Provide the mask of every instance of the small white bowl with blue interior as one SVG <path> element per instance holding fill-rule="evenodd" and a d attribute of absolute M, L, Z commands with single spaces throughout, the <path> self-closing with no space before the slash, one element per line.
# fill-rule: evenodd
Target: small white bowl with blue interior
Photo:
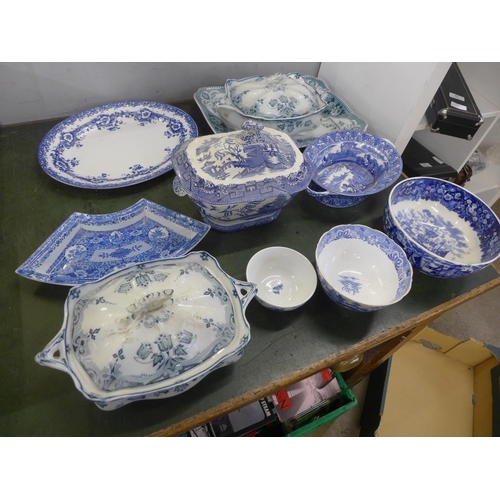
<path fill-rule="evenodd" d="M 288 311 L 296 309 L 307 302 L 315 292 L 317 285 L 317 276 L 313 264 L 303 255 L 290 247 L 267 247 L 258 252 L 249 260 L 246 270 L 247 281 L 256 284 L 258 289 L 256 297 L 257 301 L 267 308 L 282 311 Z"/>
<path fill-rule="evenodd" d="M 393 144 L 387 140 L 360 130 L 340 130 L 323 135 L 304 149 L 304 159 L 313 167 L 313 174 L 311 184 L 305 189 L 308 194 L 327 206 L 339 208 L 352 206 L 362 202 L 369 196 L 377 193 L 387 188 L 396 182 L 401 175 L 403 163 L 400 155 Z"/>
<path fill-rule="evenodd" d="M 396 303 L 405 297 L 411 289 L 413 270 L 403 250 L 392 240 L 382 232 L 363 225 L 338 225 L 322 235 L 316 249 L 316 266 L 320 282 L 327 295 L 335 302 L 349 309 L 364 312 L 374 311 Z"/>
<path fill-rule="evenodd" d="M 383 220 L 385 232 L 404 249 L 412 265 L 422 273 L 441 278 L 454 278 L 466 276 L 484 268 L 500 257 L 500 221 L 491 208 L 471 192 L 452 182 L 430 177 L 418 177 L 402 180 L 391 190 L 384 212 Z"/>

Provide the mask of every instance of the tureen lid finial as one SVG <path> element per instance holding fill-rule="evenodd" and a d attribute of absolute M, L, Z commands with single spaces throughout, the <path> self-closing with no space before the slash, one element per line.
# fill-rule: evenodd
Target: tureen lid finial
<path fill-rule="evenodd" d="M 241 137 L 246 142 L 255 142 L 262 141 L 261 132 L 264 128 L 263 124 L 260 123 L 254 120 L 245 120 L 241 126 L 242 130 Z"/>

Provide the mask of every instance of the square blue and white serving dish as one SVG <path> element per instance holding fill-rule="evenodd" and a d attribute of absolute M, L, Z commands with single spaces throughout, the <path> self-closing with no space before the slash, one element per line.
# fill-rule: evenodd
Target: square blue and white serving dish
<path fill-rule="evenodd" d="M 277 76 L 292 84 L 284 87 L 273 85 L 275 75 L 252 77 L 239 80 L 229 80 L 225 86 L 200 88 L 193 96 L 213 132 L 218 134 L 240 129 L 244 121 L 251 118 L 267 127 L 285 132 L 294 139 L 299 147 L 305 147 L 317 138 L 329 132 L 347 129 L 367 130 L 367 123 L 352 111 L 346 103 L 331 91 L 323 80 L 308 75 L 291 74 Z M 253 92 L 261 92 L 264 96 L 267 109 L 256 100 L 243 102 L 243 93 L 248 89 L 248 85 L 254 86 Z M 304 102 L 305 106 L 299 106 L 291 100 L 292 96 L 299 100 L 300 95 L 307 96 Z M 232 99 L 231 90 L 236 87 L 236 95 Z M 279 98 L 275 100 L 270 97 L 273 93 Z M 276 87 L 276 94 L 272 91 Z"/>

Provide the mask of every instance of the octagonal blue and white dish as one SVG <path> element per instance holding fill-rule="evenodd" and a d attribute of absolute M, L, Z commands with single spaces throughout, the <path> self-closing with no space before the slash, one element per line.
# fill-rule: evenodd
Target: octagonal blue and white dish
<path fill-rule="evenodd" d="M 119 188 L 147 181 L 165 173 L 171 169 L 171 165 L 168 161 L 174 149 L 185 141 L 198 136 L 198 129 L 193 119 L 185 112 L 171 105 L 149 101 L 127 101 L 108 104 L 83 111 L 66 119 L 51 129 L 40 143 L 38 154 L 39 162 L 43 170 L 54 179 L 68 185 L 89 189 L 104 189 Z"/>
<path fill-rule="evenodd" d="M 112 272 L 128 266 L 151 260 L 184 255 L 202 240 L 210 229 L 209 225 L 142 198 L 141 200 L 124 210 L 108 214 L 86 214 L 75 212 L 15 271 L 20 275 L 38 281 L 55 284 L 73 286 L 101 279 Z"/>
<path fill-rule="evenodd" d="M 172 157 L 172 162 L 176 175 L 174 182 L 174 192 L 181 196 L 188 195 L 197 206 L 204 221 L 218 231 L 232 232 L 269 223 L 277 219 L 282 209 L 310 182 L 312 169 L 304 160 L 302 154 L 294 142 L 286 133 L 265 127 L 252 120 L 247 120 L 241 130 L 201 137 L 188 141 L 177 148 Z"/>
<path fill-rule="evenodd" d="M 222 269 L 214 257 L 205 252 L 193 252 L 185 256 L 148 262 L 118 271 L 98 281 L 71 288 L 65 303 L 63 325 L 55 337 L 35 358 L 38 363 L 70 374 L 77 389 L 88 399 L 104 410 L 114 410 L 135 401 L 168 398 L 185 392 L 215 370 L 237 361 L 250 340 L 250 327 L 245 317 L 245 310 L 257 291 L 256 285 L 232 278 Z"/>
<path fill-rule="evenodd" d="M 374 311 L 394 304 L 403 299 L 410 292 L 413 275 L 413 270 L 403 250 L 392 240 L 382 232 L 360 224 L 335 226 L 321 236 L 316 249 L 316 266 L 320 283 L 330 299 L 342 306 L 355 311 L 366 312 Z"/>
<path fill-rule="evenodd" d="M 311 120 L 307 117 L 298 117 L 285 119 L 261 118 L 257 117 L 253 118 L 266 126 L 286 133 L 293 138 L 299 147 L 305 147 L 317 138 L 325 134 L 336 130 L 351 129 L 366 130 L 368 123 L 353 112 L 343 100 L 332 92 L 324 81 L 318 78 L 306 75 L 300 75 L 305 83 L 316 91 L 320 98 L 327 106 L 310 114 L 315 120 Z M 230 117 L 221 118 L 221 108 L 229 104 L 225 86 L 202 87 L 194 94 L 194 98 L 209 126 L 217 134 L 239 129 L 247 117 L 240 112 L 235 112 L 233 108 L 226 112 L 231 113 Z"/>
<path fill-rule="evenodd" d="M 311 183 L 306 192 L 325 205 L 338 208 L 356 205 L 371 195 L 380 192 L 395 183 L 401 175 L 403 165 L 402 158 L 392 143 L 378 136 L 362 131 L 343 130 L 329 133 L 317 139 L 306 147 L 304 154 L 305 160 L 311 164 L 314 171 Z"/>
<path fill-rule="evenodd" d="M 424 274 L 441 278 L 459 278 L 481 270 L 500 257 L 500 223 L 498 218 L 489 206 L 468 190 L 452 182 L 430 177 L 419 177 L 402 180 L 391 191 L 384 212 L 383 220 L 385 232 L 403 248 L 413 266 Z"/>

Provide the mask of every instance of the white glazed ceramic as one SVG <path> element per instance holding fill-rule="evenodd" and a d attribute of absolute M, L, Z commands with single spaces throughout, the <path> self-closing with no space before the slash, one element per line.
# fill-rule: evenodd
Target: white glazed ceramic
<path fill-rule="evenodd" d="M 322 101 L 322 97 L 299 73 L 282 74 L 278 73 L 273 75 L 257 76 L 240 79 L 228 79 L 225 84 L 225 89 L 228 100 L 228 105 L 247 118 L 278 119 L 286 119 L 304 117 L 322 110 L 326 107 L 326 102 Z"/>
<path fill-rule="evenodd" d="M 220 231 L 235 231 L 272 222 L 277 218 L 281 210 L 296 194 L 308 185 L 311 175 L 311 167 L 303 161 L 302 153 L 287 134 L 263 126 L 250 119 L 243 126 L 242 130 L 196 138 L 178 147 L 172 156 L 172 163 L 175 170 L 174 191 L 181 196 L 187 194 L 198 207 L 205 222 Z"/>
<path fill-rule="evenodd" d="M 339 225 L 324 233 L 318 243 L 316 250 L 316 265 L 321 285 L 329 297 L 340 305 L 353 310 L 365 312 L 377 310 L 400 301 L 411 290 L 412 268 L 403 250 L 383 233 L 363 225 Z"/>
<path fill-rule="evenodd" d="M 307 258 L 295 250 L 285 247 L 268 247 L 256 253 L 247 264 L 246 273 L 247 280 L 257 284 L 258 290 L 256 298 L 264 306 L 275 310 L 288 311 L 298 308 L 309 300 L 315 292 L 317 285 L 317 276 L 314 267 Z"/>
<path fill-rule="evenodd" d="M 257 291 L 254 284 L 236 280 L 227 275 L 212 256 L 204 252 L 194 252 L 182 257 L 154 261 L 121 270 L 101 280 L 72 288 L 66 301 L 63 326 L 58 334 L 36 358 L 39 363 L 68 373 L 84 396 L 104 410 L 112 410 L 134 401 L 144 399 L 167 398 L 186 391 L 212 371 L 235 361 L 241 357 L 243 349 L 250 339 L 250 328 L 244 314 L 246 307 Z"/>
<path fill-rule="evenodd" d="M 304 147 L 317 138 L 329 132 L 346 129 L 353 129 L 366 130 L 368 124 L 353 112 L 342 100 L 331 91 L 323 80 L 310 76 L 302 76 L 305 82 L 317 92 L 323 102 L 327 103 L 326 107 L 318 112 L 313 112 L 307 118 L 301 117 L 284 119 L 252 118 L 268 127 L 285 132 L 295 140 L 299 147 Z M 199 89 L 194 95 L 195 100 L 213 132 L 217 134 L 239 129 L 246 118 L 241 112 L 235 112 L 234 106 L 227 108 L 228 102 L 225 87 L 205 87 Z M 220 117 L 224 114 L 224 120 Z"/>
<path fill-rule="evenodd" d="M 384 212 L 384 231 L 403 248 L 413 266 L 425 274 L 442 278 L 462 277 L 483 269 L 500 257 L 500 221 L 494 212 L 480 199 L 469 191 L 454 183 L 432 177 L 419 177 L 402 180 L 391 191 Z"/>
<path fill-rule="evenodd" d="M 171 105 L 148 101 L 128 101 L 108 104 L 87 110 L 67 118 L 49 131 L 40 144 L 38 154 L 39 162 L 44 171 L 53 178 L 63 183 L 82 188 L 97 189 L 119 188 L 147 181 L 167 172 L 172 168 L 168 161 L 175 147 L 187 140 L 198 136 L 198 131 L 195 122 L 187 113 Z"/>
<path fill-rule="evenodd" d="M 152 260 L 183 255 L 201 241 L 210 229 L 208 225 L 145 199 L 142 199 L 133 205 L 121 211 L 108 214 L 93 214 L 73 213 L 16 271 L 19 275 L 38 281 L 55 284 L 74 286 L 100 279 L 114 271 L 135 264 Z"/>

